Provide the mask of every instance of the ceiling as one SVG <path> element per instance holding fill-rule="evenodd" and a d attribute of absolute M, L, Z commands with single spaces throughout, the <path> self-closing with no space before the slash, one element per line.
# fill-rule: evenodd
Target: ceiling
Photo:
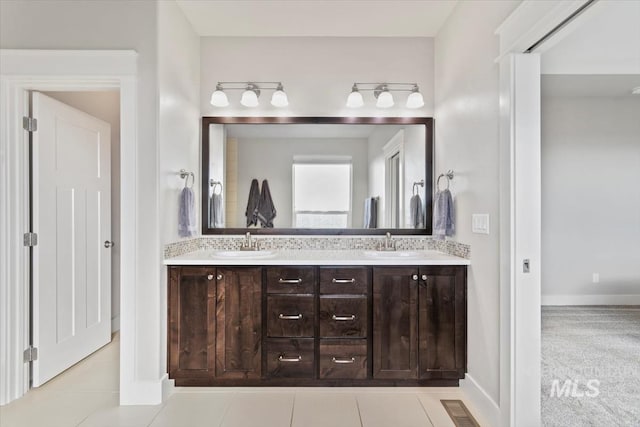
<path fill-rule="evenodd" d="M 241 0 L 229 1 L 177 0 L 177 3 L 200 36 L 284 36 L 301 37 L 305 36 L 332 37 L 435 37 L 459 0 L 415 0 L 411 1 L 365 0 Z"/>
<path fill-rule="evenodd" d="M 591 97 L 636 97 L 640 102 L 640 95 L 631 95 L 632 88 L 640 87 L 640 75 L 543 75 L 541 81 L 542 97 L 578 97 L 582 96 Z"/>

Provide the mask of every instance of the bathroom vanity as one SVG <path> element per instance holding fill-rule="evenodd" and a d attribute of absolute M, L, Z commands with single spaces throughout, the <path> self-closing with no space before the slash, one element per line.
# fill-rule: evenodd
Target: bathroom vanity
<path fill-rule="evenodd" d="M 168 267 L 168 369 L 177 386 L 455 386 L 466 373 L 466 271 L 469 260 L 431 251 L 414 251 L 411 256 L 377 254 L 365 251 L 276 251 L 265 257 L 258 252 L 254 257 L 225 257 L 222 252 L 201 251 L 164 260 Z"/>

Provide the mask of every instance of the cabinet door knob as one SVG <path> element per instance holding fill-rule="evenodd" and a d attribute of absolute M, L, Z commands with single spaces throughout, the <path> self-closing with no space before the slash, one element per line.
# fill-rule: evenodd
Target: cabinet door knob
<path fill-rule="evenodd" d="M 416 281 L 418 280 L 418 276 L 419 275 L 415 274 L 413 275 L 412 276 L 412 280 Z"/>
<path fill-rule="evenodd" d="M 422 280 L 425 281 L 427 280 L 427 275 L 425 274 L 424 273 L 421 277 Z"/>
<path fill-rule="evenodd" d="M 221 280 L 223 279 L 223 275 L 222 274 L 218 274 L 216 278 L 218 279 L 216 280 Z"/>
<path fill-rule="evenodd" d="M 209 274 L 207 277 L 208 280 L 213 280 L 214 275 L 213 274 Z"/>

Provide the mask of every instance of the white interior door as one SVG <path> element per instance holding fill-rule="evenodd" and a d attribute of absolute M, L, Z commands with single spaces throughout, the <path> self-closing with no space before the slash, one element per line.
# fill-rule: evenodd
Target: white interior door
<path fill-rule="evenodd" d="M 38 235 L 38 243 L 33 250 L 33 342 L 38 351 L 38 358 L 33 364 L 33 387 L 41 385 L 110 341 L 111 329 L 111 250 L 105 246 L 105 241 L 111 241 L 110 194 L 110 125 L 98 119 L 39 93 L 33 93 L 32 110 L 39 126 L 33 135 L 33 229 Z"/>

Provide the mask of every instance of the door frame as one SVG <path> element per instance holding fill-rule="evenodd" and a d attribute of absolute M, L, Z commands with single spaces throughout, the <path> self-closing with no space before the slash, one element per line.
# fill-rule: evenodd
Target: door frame
<path fill-rule="evenodd" d="M 544 36 L 556 29 L 561 29 L 544 43 L 547 48 L 577 27 L 574 21 L 565 27 L 560 24 L 589 1 L 587 0 L 557 0 L 545 2 L 534 0 L 524 0 L 494 32 L 499 36 L 499 54 L 495 61 L 499 65 L 500 139 L 500 337 L 500 393 L 499 412 L 491 411 L 494 424 L 504 426 L 541 426 L 541 265 L 541 125 L 540 110 L 541 96 L 540 83 L 540 53 L 524 53 Z M 529 271 L 524 273 L 523 260 L 529 260 Z M 537 47 L 534 52 L 542 52 Z"/>
<path fill-rule="evenodd" d="M 22 117 L 29 114 L 28 91 L 89 91 L 118 89 L 120 93 L 121 144 L 120 159 L 121 167 L 120 176 L 121 182 L 134 184 L 136 180 L 137 126 L 137 53 L 132 50 L 77 51 L 0 49 L 0 195 L 0 270 L 0 311 L 2 315 L 0 326 L 0 375 L 3 379 L 0 389 L 0 406 L 24 395 L 29 390 L 28 364 L 23 363 L 23 351 L 28 347 L 29 309 L 29 262 L 28 249 L 23 246 L 23 233 L 27 231 L 29 210 L 28 199 L 28 133 L 22 129 Z M 116 241 L 120 244 L 121 264 L 120 281 L 121 287 L 120 308 L 121 314 L 120 387 L 121 395 L 135 382 L 134 367 L 135 274 L 136 270 L 135 246 L 136 226 L 136 185 L 122 185 L 120 197 L 121 232 Z"/>

